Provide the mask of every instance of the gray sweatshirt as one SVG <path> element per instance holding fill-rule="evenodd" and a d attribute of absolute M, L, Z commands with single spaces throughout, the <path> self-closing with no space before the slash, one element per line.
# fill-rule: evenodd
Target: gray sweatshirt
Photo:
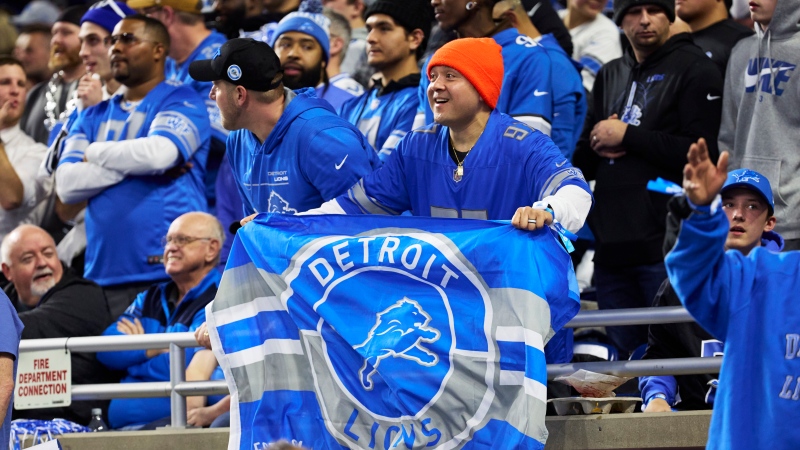
<path fill-rule="evenodd" d="M 800 59 L 800 0 L 778 0 L 772 21 L 766 29 L 756 24 L 756 35 L 741 40 L 733 49 L 728 65 L 724 90 L 721 126 L 718 139 L 720 151 L 727 150 L 731 152 L 731 169 L 748 168 L 766 175 L 772 185 L 777 219 L 776 231 L 788 239 L 800 239 L 800 74 L 796 68 Z"/>

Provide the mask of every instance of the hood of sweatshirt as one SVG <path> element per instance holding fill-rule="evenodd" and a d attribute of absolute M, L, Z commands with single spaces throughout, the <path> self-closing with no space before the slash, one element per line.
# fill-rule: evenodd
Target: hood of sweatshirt
<path fill-rule="evenodd" d="M 769 231 L 762 233 L 761 246 L 773 252 L 779 252 L 783 250 L 785 244 L 784 239 L 781 235 L 774 231 Z"/>
<path fill-rule="evenodd" d="M 783 40 L 791 37 L 800 30 L 800 1 L 796 0 L 779 0 L 776 4 L 772 20 L 765 31 L 759 24 L 755 23 L 755 29 L 759 37 L 766 37 L 772 40 Z"/>
<path fill-rule="evenodd" d="M 323 109 L 336 115 L 336 112 L 328 101 L 321 99 L 316 96 L 314 88 L 303 88 L 295 91 L 285 88 L 285 99 L 286 103 L 282 114 L 275 127 L 269 135 L 263 147 L 271 151 L 277 148 L 279 144 L 287 133 L 291 128 L 291 124 L 301 115 L 315 109 Z"/>

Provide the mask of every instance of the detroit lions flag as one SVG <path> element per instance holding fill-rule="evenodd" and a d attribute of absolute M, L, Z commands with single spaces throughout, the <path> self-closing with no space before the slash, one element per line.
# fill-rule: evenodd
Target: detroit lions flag
<path fill-rule="evenodd" d="M 551 229 L 527 233 L 502 222 L 411 217 L 262 215 L 238 231 L 216 299 L 207 308 L 207 319 L 215 353 L 231 391 L 231 433 L 229 449 L 261 449 L 282 438 L 313 449 L 461 448 L 466 449 L 515 448 L 542 449 L 545 441 L 546 366 L 543 348 L 548 339 L 579 311 L 579 298 L 570 259 Z"/>

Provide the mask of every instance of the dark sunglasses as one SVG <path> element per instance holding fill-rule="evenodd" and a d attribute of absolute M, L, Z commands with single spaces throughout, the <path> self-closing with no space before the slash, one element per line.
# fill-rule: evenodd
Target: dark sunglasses
<path fill-rule="evenodd" d="M 106 46 L 112 46 L 117 44 L 117 42 L 121 42 L 125 46 L 134 45 L 141 42 L 155 42 L 138 38 L 135 34 L 131 33 L 123 33 L 119 35 L 113 35 L 107 36 L 102 40 Z"/>

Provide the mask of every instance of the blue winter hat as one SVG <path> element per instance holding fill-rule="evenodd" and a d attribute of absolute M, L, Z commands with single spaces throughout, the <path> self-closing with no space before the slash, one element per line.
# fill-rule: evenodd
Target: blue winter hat
<path fill-rule="evenodd" d="M 109 0 L 104 0 L 94 4 L 82 17 L 80 23 L 89 22 L 95 23 L 111 33 L 119 21 L 128 16 L 136 14 L 137 13 L 124 2 L 116 2 Z"/>
<path fill-rule="evenodd" d="M 738 169 L 728 173 L 727 179 L 721 190 L 721 194 L 730 189 L 739 188 L 746 188 L 755 191 L 760 194 L 767 203 L 769 207 L 769 216 L 774 215 L 774 201 L 771 186 L 769 180 L 763 175 L 755 171 L 748 169 Z"/>
<path fill-rule="evenodd" d="M 330 49 L 329 36 L 330 20 L 322 14 L 303 12 L 293 12 L 284 17 L 279 23 L 277 28 L 273 34 L 274 38 L 271 44 L 274 48 L 274 44 L 281 35 L 287 32 L 300 32 L 311 36 L 319 43 L 322 48 L 324 56 L 324 60 L 328 63 Z"/>

